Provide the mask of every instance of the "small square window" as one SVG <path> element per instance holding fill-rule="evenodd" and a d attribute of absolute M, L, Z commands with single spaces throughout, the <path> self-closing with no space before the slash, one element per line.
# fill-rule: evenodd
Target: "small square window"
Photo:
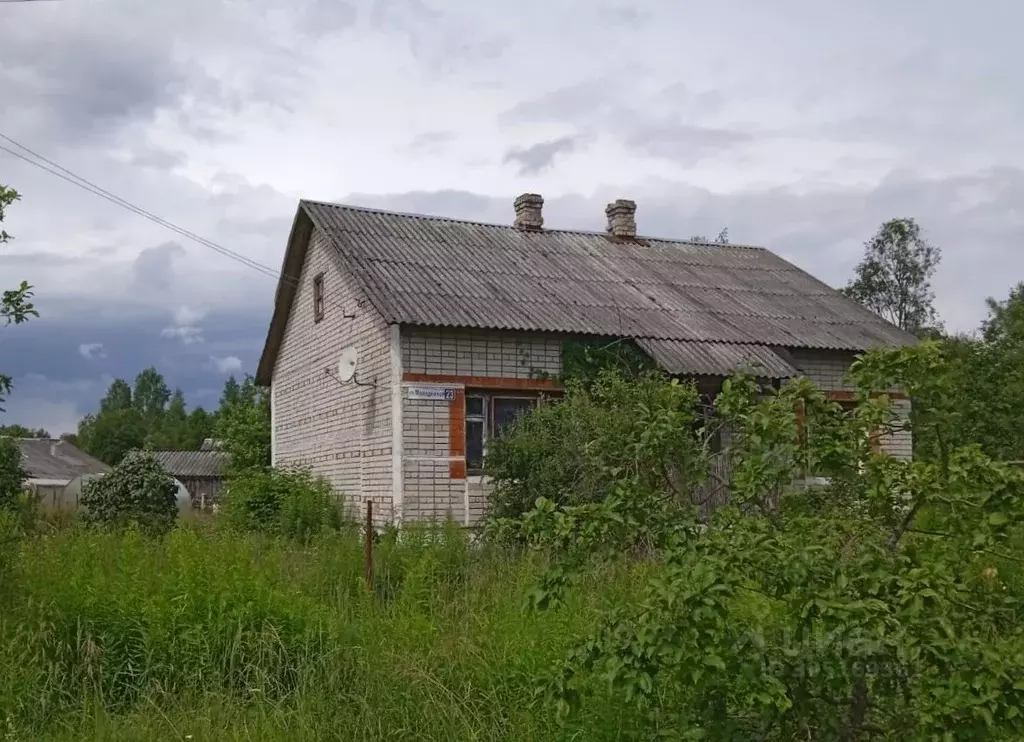
<path fill-rule="evenodd" d="M 483 416 L 483 398 L 478 396 L 467 396 L 466 401 L 466 413 L 467 417 L 479 416 Z"/>
<path fill-rule="evenodd" d="M 318 323 L 323 319 L 325 306 L 324 297 L 324 276 L 322 273 L 315 276 L 313 282 L 314 322 Z"/>

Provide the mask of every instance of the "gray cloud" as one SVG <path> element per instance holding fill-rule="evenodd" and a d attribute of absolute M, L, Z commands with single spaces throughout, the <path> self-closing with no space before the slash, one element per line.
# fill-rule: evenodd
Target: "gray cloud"
<path fill-rule="evenodd" d="M 102 343 L 83 343 L 78 346 L 78 351 L 81 356 L 87 360 L 93 360 L 105 358 L 107 354 L 105 349 Z"/>
<path fill-rule="evenodd" d="M 450 131 L 436 130 L 432 130 L 422 132 L 413 138 L 406 147 L 410 151 L 419 154 L 431 154 L 435 155 L 444 151 L 455 139 L 455 133 Z"/>
<path fill-rule="evenodd" d="M 650 156 L 668 159 L 684 166 L 692 166 L 704 160 L 726 152 L 754 140 L 754 135 L 743 131 L 696 126 L 665 124 L 658 124 L 635 130 L 625 137 L 624 143 L 632 149 Z"/>
<path fill-rule="evenodd" d="M 63 145 L 95 140 L 111 141 L 127 124 L 151 120 L 159 109 L 177 107 L 188 90 L 190 82 L 206 76 L 201 68 L 175 60 L 167 41 L 138 34 L 118 33 L 121 27 L 69 21 L 50 24 L 45 53 L 40 53 L 39 37 L 17 27 L 5 27 L 4 43 L 0 48 L 0 85 L 5 91 L 5 99 L 20 102 L 5 114 L 5 127 L 32 133 L 35 141 L 46 139 Z"/>
<path fill-rule="evenodd" d="M 184 248 L 178 242 L 170 241 L 156 246 L 143 249 L 135 259 L 132 267 L 134 288 L 141 291 L 156 290 L 167 290 L 172 284 L 174 273 L 174 258 L 186 255 Z"/>
<path fill-rule="evenodd" d="M 140 167 L 161 170 L 169 170 L 184 165 L 187 157 L 182 152 L 156 148 L 145 148 L 132 154 L 131 162 Z"/>
<path fill-rule="evenodd" d="M 605 79 L 590 79 L 554 89 L 517 103 L 500 114 L 498 120 L 505 124 L 548 122 L 569 122 L 579 127 L 596 119 L 606 117 L 621 106 L 618 96 L 622 88 L 621 76 L 610 76 Z"/>
<path fill-rule="evenodd" d="M 575 149 L 578 142 L 577 137 L 568 136 L 524 147 L 514 147 L 508 150 L 504 158 L 504 162 L 518 163 L 520 175 L 530 175 L 539 173 L 552 166 L 556 157 L 561 154 L 571 152 Z"/>

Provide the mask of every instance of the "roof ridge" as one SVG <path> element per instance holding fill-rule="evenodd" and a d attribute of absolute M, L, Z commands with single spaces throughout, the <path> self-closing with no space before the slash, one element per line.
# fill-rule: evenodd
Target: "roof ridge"
<path fill-rule="evenodd" d="M 513 225 L 413 212 L 406 212 L 311 199 L 300 199 L 300 205 L 308 204 L 362 212 L 407 218 L 427 220 L 436 220 L 498 229 L 519 231 Z M 716 247 L 724 249 L 743 249 L 769 252 L 765 246 L 747 244 L 706 242 L 666 237 L 657 237 L 637 234 L 636 239 L 661 243 Z M 582 230 L 542 228 L 539 233 L 556 233 L 592 236 L 607 236 L 606 232 L 591 230 Z"/>

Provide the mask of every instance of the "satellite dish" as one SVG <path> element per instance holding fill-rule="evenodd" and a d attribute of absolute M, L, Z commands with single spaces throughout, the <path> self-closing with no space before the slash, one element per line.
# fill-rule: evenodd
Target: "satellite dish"
<path fill-rule="evenodd" d="M 352 380 L 355 374 L 358 360 L 358 350 L 354 347 L 348 347 L 342 351 L 337 366 L 337 375 L 339 380 L 343 382 L 348 382 Z"/>

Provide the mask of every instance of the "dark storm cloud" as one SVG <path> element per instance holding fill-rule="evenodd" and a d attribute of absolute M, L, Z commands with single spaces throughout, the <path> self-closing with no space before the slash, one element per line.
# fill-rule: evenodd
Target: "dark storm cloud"
<path fill-rule="evenodd" d="M 511 162 L 518 163 L 520 175 L 530 175 L 539 173 L 552 166 L 556 157 L 561 154 L 572 152 L 577 146 L 577 137 L 566 136 L 553 140 L 539 143 L 526 147 L 514 147 L 508 150 L 504 158 L 505 163 Z"/>
<path fill-rule="evenodd" d="M 73 429 L 78 416 L 94 410 L 113 377 L 131 380 L 143 369 L 153 364 L 164 376 L 170 388 L 182 388 L 190 404 L 215 405 L 226 373 L 253 373 L 262 348 L 271 306 L 263 314 L 213 313 L 204 318 L 205 343 L 186 346 L 159 335 L 167 320 L 142 307 L 121 307 L 117 316 L 96 321 L 101 309 L 100 303 L 76 302 L 77 315 L 63 311 L 41 311 L 41 317 L 21 326 L 0 330 L 5 372 L 13 375 L 15 385 L 5 415 L 0 415 L 0 424 L 18 423 L 49 428 L 51 433 Z M 57 310 L 52 299 L 43 309 Z"/>
<path fill-rule="evenodd" d="M 3 128 L 32 134 L 34 140 L 47 139 L 59 144 L 70 145 L 114 139 L 127 124 L 150 121 L 159 109 L 176 107 L 191 85 L 207 77 L 199 68 L 175 59 L 166 41 L 128 33 L 118 34 L 116 28 L 97 24 L 67 25 L 58 23 L 50 25 L 45 45 L 37 34 L 18 27 L 5 28 L 4 43 L 0 45 L 0 85 L 6 101 L 18 101 L 17 105 L 6 110 Z M 214 87 L 213 81 L 206 79 L 206 84 Z"/>

